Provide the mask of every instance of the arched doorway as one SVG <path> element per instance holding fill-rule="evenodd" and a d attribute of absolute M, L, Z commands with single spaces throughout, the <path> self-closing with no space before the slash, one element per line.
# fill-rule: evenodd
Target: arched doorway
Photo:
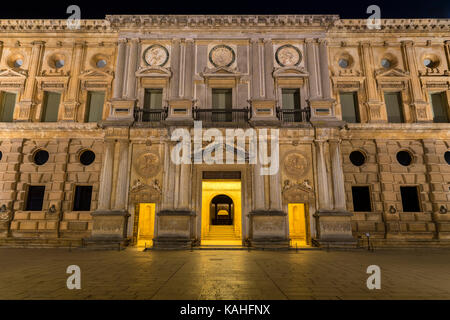
<path fill-rule="evenodd" d="M 218 195 L 213 198 L 210 205 L 210 213 L 211 225 L 233 225 L 234 211 L 234 204 L 232 199 L 229 196 L 221 194 L 223 195 Z"/>
<path fill-rule="evenodd" d="M 201 232 L 201 245 L 211 245 L 215 246 L 226 245 L 242 245 L 241 196 L 241 181 L 236 179 L 206 179 L 202 181 L 202 201 Z"/>

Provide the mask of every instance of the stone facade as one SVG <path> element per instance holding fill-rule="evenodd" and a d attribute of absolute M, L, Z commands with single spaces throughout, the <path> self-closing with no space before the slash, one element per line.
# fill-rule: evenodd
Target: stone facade
<path fill-rule="evenodd" d="M 252 246 L 289 246 L 288 203 L 305 203 L 308 237 L 314 245 L 353 246 L 366 240 L 368 234 L 376 245 L 410 246 L 418 245 L 450 245 L 450 159 L 443 156 L 450 151 L 450 123 L 434 123 L 430 93 L 442 93 L 445 114 L 450 115 L 450 19 L 382 20 L 381 29 L 367 29 L 366 20 L 346 20 L 334 15 L 240 16 L 130 16 L 112 15 L 103 20 L 82 20 L 78 30 L 69 29 L 64 20 L 0 20 L 0 91 L 17 95 L 12 120 L 0 123 L 0 245 L 73 245 L 107 243 L 135 243 L 139 203 L 156 203 L 154 247 L 186 247 L 197 244 L 201 237 L 202 178 L 205 172 L 239 173 L 242 184 L 242 241 Z M 170 139 L 174 130 L 183 128 L 193 133 L 194 120 L 203 120 L 203 132 L 212 126 L 225 134 L 227 128 L 253 128 L 258 134 L 267 129 L 279 129 L 279 172 L 270 176 L 259 175 L 260 164 L 176 164 L 169 158 L 177 142 Z M 233 121 L 209 121 L 214 89 L 230 89 Z M 42 122 L 47 91 L 61 95 L 56 122 Z M 400 187 L 417 186 L 420 211 L 404 212 Z M 353 93 L 357 100 L 358 123 L 343 122 L 343 93 Z M 403 123 L 390 123 L 385 93 L 399 93 Z M 371 210 L 355 211 L 352 187 L 369 186 Z M 87 122 L 91 92 L 104 93 L 105 100 L 99 121 Z M 90 210 L 74 211 L 75 191 L 80 186 L 92 187 Z M 283 109 L 284 89 L 299 90 L 299 118 Z M 161 89 L 162 105 L 145 119 L 146 89 Z M 45 186 L 42 210 L 26 210 L 31 186 Z M 356 167 L 348 158 L 353 151 L 361 151 L 366 163 Z M 412 156 L 412 163 L 406 167 L 398 163 L 398 151 L 405 151 Z M 86 166 L 80 163 L 81 154 L 87 150 L 94 152 L 95 160 Z M 48 151 L 48 161 L 40 166 L 35 163 L 36 151 Z M 232 144 L 227 152 L 247 152 L 248 143 L 242 151 Z"/>

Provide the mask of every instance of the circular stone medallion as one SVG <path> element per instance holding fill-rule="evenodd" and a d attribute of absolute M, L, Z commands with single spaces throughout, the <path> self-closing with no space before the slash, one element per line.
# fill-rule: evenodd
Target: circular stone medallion
<path fill-rule="evenodd" d="M 209 59 L 212 64 L 216 67 L 228 67 L 232 65 L 234 63 L 235 59 L 235 54 L 232 48 L 226 45 L 218 45 L 214 47 L 210 51 L 209 55 Z"/>
<path fill-rule="evenodd" d="M 292 176 L 300 177 L 306 174 L 308 170 L 308 161 L 306 157 L 299 153 L 294 152 L 292 153 L 288 153 L 284 158 L 284 162 L 283 160 L 284 167 L 287 173 Z"/>
<path fill-rule="evenodd" d="M 143 58 L 147 65 L 152 66 L 163 66 L 167 63 L 169 56 L 168 50 L 165 47 L 158 44 L 154 44 L 149 47 L 144 51 Z"/>
<path fill-rule="evenodd" d="M 139 174 L 144 177 L 150 177 L 155 176 L 158 172 L 160 168 L 160 160 L 158 155 L 154 153 L 144 153 L 140 155 L 137 159 L 135 163 L 135 168 L 138 174 Z"/>
<path fill-rule="evenodd" d="M 297 66 L 300 64 L 301 58 L 301 54 L 300 50 L 296 47 L 292 45 L 287 44 L 287 45 L 280 46 L 277 50 L 275 55 L 277 63 L 281 66 L 284 67 L 293 66 Z"/>

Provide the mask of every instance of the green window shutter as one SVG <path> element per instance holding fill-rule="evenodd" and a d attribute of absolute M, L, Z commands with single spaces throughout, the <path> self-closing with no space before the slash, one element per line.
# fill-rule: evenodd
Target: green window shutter
<path fill-rule="evenodd" d="M 98 122 L 102 120 L 104 103 L 105 99 L 105 93 L 103 92 L 98 92 L 94 91 L 92 92 L 88 92 L 88 103 L 87 105 L 88 107 L 86 111 L 87 117 L 87 122 Z"/>
<path fill-rule="evenodd" d="M 432 93 L 431 96 L 431 101 L 433 113 L 433 122 L 438 123 L 445 123 L 449 122 L 448 113 L 448 102 L 447 104 L 445 93 L 441 92 L 442 93 Z"/>
<path fill-rule="evenodd" d="M 61 93 L 49 92 L 45 92 L 44 97 L 43 109 L 42 120 L 44 122 L 57 122 L 58 118 L 58 114 L 61 97 Z"/>
<path fill-rule="evenodd" d="M 341 92 L 340 95 L 340 99 L 342 115 L 342 120 L 351 123 L 356 123 L 360 122 L 357 94 L 356 92 Z"/>
<path fill-rule="evenodd" d="M 16 94 L 7 92 L 3 92 L 1 98 L 1 106 L 0 121 L 3 122 L 12 122 L 13 118 L 14 110 L 16 102 Z"/>
<path fill-rule="evenodd" d="M 402 123 L 404 122 L 404 118 L 403 114 L 401 97 L 399 92 L 390 92 L 384 94 L 385 101 L 388 120 L 388 122 L 393 123 Z"/>

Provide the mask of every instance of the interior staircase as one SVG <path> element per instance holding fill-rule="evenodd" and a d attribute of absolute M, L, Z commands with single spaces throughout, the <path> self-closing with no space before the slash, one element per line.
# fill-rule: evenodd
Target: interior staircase
<path fill-rule="evenodd" d="M 238 236 L 236 236 L 234 230 L 234 226 L 230 225 L 211 225 L 209 233 L 204 236 L 201 241 L 201 246 L 242 246 L 242 239 Z"/>

